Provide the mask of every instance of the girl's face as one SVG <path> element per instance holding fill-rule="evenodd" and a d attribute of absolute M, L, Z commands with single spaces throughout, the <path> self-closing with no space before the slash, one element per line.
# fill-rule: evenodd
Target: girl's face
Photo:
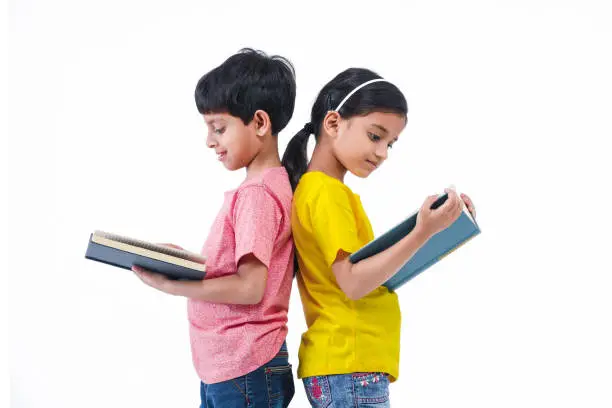
<path fill-rule="evenodd" d="M 325 126 L 333 125 L 331 129 L 326 129 L 332 137 L 332 149 L 335 156 L 346 169 L 358 177 L 366 178 L 387 159 L 389 149 L 398 139 L 406 124 L 406 119 L 403 114 L 375 112 L 362 116 L 358 116 L 343 120 L 337 113 L 330 113 L 336 116 L 336 122 L 334 126 L 332 117 L 327 116 Z"/>

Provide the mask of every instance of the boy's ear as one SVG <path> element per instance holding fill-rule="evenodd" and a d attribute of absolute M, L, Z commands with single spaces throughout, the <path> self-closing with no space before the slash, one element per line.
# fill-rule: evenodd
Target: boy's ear
<path fill-rule="evenodd" d="M 336 138 L 338 134 L 338 130 L 341 117 L 338 112 L 334 111 L 328 111 L 323 121 L 322 125 L 325 132 L 333 138 Z"/>
<path fill-rule="evenodd" d="M 271 121 L 269 116 L 266 111 L 261 110 L 257 110 L 253 117 L 253 122 L 258 137 L 262 137 L 272 130 Z"/>

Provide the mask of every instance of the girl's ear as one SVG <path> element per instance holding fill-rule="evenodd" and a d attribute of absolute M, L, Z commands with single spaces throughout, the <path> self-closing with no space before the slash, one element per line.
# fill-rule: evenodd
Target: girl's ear
<path fill-rule="evenodd" d="M 262 137 L 266 135 L 267 133 L 271 132 L 271 121 L 269 116 L 266 111 L 261 110 L 257 110 L 253 117 L 252 124 L 254 125 L 257 136 Z"/>
<path fill-rule="evenodd" d="M 334 139 L 338 136 L 338 130 L 341 118 L 338 112 L 334 111 L 328 111 L 323 121 L 322 126 L 324 131 Z"/>

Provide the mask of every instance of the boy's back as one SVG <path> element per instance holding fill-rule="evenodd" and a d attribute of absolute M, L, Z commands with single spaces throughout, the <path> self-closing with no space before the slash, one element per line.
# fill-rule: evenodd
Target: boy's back
<path fill-rule="evenodd" d="M 238 189 L 226 192 L 222 208 L 214 222 L 202 253 L 207 256 L 207 280 L 235 273 L 237 261 L 246 254 L 252 253 L 269 268 L 265 293 L 261 302 L 255 305 L 239 305 L 212 303 L 190 299 L 188 306 L 193 360 L 198 374 L 205 383 L 215 383 L 246 374 L 272 359 L 284 342 L 287 332 L 287 313 L 293 275 L 293 245 L 290 220 L 292 197 L 292 191 L 286 170 L 282 167 L 274 167 L 266 170 L 256 177 L 243 183 Z"/>

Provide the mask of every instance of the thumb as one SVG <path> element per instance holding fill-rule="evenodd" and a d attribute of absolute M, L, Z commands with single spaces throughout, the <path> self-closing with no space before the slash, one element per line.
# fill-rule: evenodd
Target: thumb
<path fill-rule="evenodd" d="M 177 245 L 169 243 L 158 243 L 157 245 L 163 246 L 176 249 L 183 250 L 183 248 Z"/>

